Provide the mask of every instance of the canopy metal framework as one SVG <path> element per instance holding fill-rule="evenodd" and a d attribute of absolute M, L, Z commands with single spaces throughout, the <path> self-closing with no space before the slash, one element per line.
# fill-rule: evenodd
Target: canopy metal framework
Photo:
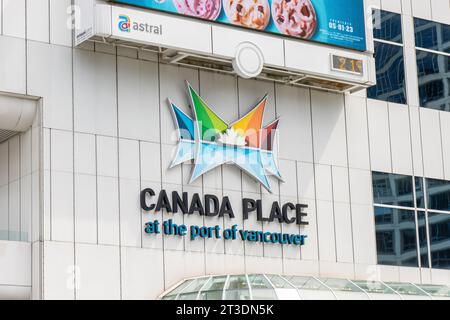
<path fill-rule="evenodd" d="M 224 275 L 197 277 L 184 280 L 162 294 L 159 298 L 163 300 L 317 300 L 427 300 L 450 300 L 450 286 L 438 285 L 430 285 L 407 283 L 325 278 L 298 276 L 286 276 L 270 274 L 243 274 L 239 275 Z"/>

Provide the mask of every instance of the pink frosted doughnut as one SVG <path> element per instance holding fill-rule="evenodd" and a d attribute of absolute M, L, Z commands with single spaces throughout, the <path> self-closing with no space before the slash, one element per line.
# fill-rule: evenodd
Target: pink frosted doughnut
<path fill-rule="evenodd" d="M 263 30 L 267 27 L 270 19 L 270 10 L 268 0 L 224 0 L 224 9 L 227 16 L 231 23 L 242 26 L 254 29 Z"/>
<path fill-rule="evenodd" d="M 317 26 L 317 18 L 315 10 L 310 0 L 273 0 L 272 5 L 272 16 L 275 24 L 281 33 L 307 39 L 311 38 L 314 34 Z"/>
<path fill-rule="evenodd" d="M 198 17 L 204 19 L 210 20 L 214 20 L 218 17 L 221 10 L 221 0 L 173 0 L 175 6 L 176 6 L 177 10 L 180 14 Z"/>

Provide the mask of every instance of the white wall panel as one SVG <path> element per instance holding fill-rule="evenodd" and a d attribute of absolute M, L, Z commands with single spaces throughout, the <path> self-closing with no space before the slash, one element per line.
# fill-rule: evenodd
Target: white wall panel
<path fill-rule="evenodd" d="M 21 94 L 25 94 L 26 90 L 26 73 L 25 52 L 26 54 L 25 45 L 25 40 L 11 37 L 0 36 L 0 70 L 3 70 L 0 74 L 0 90 L 3 91 Z"/>
<path fill-rule="evenodd" d="M 316 189 L 315 191 L 315 187 L 314 165 L 310 163 L 297 162 L 297 168 L 298 198 L 315 199 Z"/>
<path fill-rule="evenodd" d="M 76 244 L 75 251 L 76 262 L 79 269 L 79 286 L 76 291 L 76 298 L 81 300 L 112 299 L 120 299 L 120 269 L 119 248 L 114 246 L 105 246 L 85 244 Z"/>
<path fill-rule="evenodd" d="M 280 184 L 280 194 L 286 197 L 290 197 L 297 198 L 298 194 L 297 185 L 297 173 L 296 162 L 294 161 L 280 159 L 278 162 L 280 172 L 283 180 Z"/>
<path fill-rule="evenodd" d="M 373 207 L 369 205 L 352 204 L 351 206 L 353 229 L 354 262 L 362 264 L 376 264 L 376 245 L 374 221 Z"/>
<path fill-rule="evenodd" d="M 405 15 L 412 15 L 412 13 L 411 0 L 401 0 L 402 8 L 402 13 Z"/>
<path fill-rule="evenodd" d="M 431 20 L 431 1 L 429 0 L 411 0 L 412 10 L 414 16 L 419 18 Z"/>
<path fill-rule="evenodd" d="M 242 256 L 238 255 L 234 255 L 228 254 L 227 255 L 214 253 L 205 253 L 205 272 L 207 275 L 230 274 L 241 274 L 245 273 L 245 261 Z"/>
<path fill-rule="evenodd" d="M 72 31 L 70 27 L 71 13 L 71 0 L 49 0 L 50 10 L 50 43 L 65 46 L 72 46 Z"/>
<path fill-rule="evenodd" d="M 138 180 L 140 179 L 140 155 L 139 142 L 134 140 L 123 139 L 119 139 L 119 176 L 122 178 Z"/>
<path fill-rule="evenodd" d="M 349 169 L 350 184 L 350 188 L 351 202 L 355 204 L 367 204 L 372 205 L 373 201 L 372 182 L 372 177 L 370 171 L 355 169 Z"/>
<path fill-rule="evenodd" d="M 16 241 L 20 241 L 20 186 L 20 182 L 21 181 L 17 180 L 9 184 L 9 196 L 8 200 L 9 212 L 8 217 L 9 217 L 8 221 L 9 233 L 9 240 Z"/>
<path fill-rule="evenodd" d="M 96 177 L 91 175 L 75 174 L 75 193 L 74 197 L 75 215 L 75 242 L 88 243 L 97 243 L 97 222 Z"/>
<path fill-rule="evenodd" d="M 117 135 L 117 111 L 116 88 L 116 60 L 115 56 L 82 50 L 74 50 L 74 127 L 76 131 L 107 135 Z"/>
<path fill-rule="evenodd" d="M 300 227 L 300 233 L 308 236 L 305 240 L 305 245 L 301 247 L 301 260 L 319 260 L 318 233 L 318 229 L 316 208 L 315 201 L 306 199 L 299 199 L 300 203 L 308 205 L 305 211 L 307 213 L 307 217 L 304 220 L 310 224 Z"/>
<path fill-rule="evenodd" d="M 98 136 L 97 137 L 97 174 L 101 176 L 118 177 L 118 142 L 117 138 Z"/>
<path fill-rule="evenodd" d="M 74 290 L 76 285 L 74 277 L 74 244 L 61 242 L 45 241 L 44 244 L 43 264 L 44 262 L 43 274 L 43 298 L 49 300 L 53 299 L 60 300 L 73 300 L 75 296 Z"/>
<path fill-rule="evenodd" d="M 446 1 L 438 0 L 431 0 L 431 5 L 432 17 L 433 21 L 438 21 L 442 23 L 449 24 L 450 24 L 450 2 Z"/>
<path fill-rule="evenodd" d="M 25 21 L 26 13 L 25 4 L 25 0 L 3 0 L 3 34 L 9 36 L 21 38 L 25 38 Z"/>
<path fill-rule="evenodd" d="M 346 123 L 349 167 L 355 168 L 370 169 L 369 145 L 366 100 L 363 98 L 347 95 L 345 97 Z"/>
<path fill-rule="evenodd" d="M 315 177 L 316 193 L 316 197 L 318 200 L 331 201 L 333 200 L 333 190 L 332 175 L 331 166 L 323 165 L 315 165 Z"/>
<path fill-rule="evenodd" d="M 49 0 L 26 0 L 26 31 L 27 39 L 32 40 L 44 42 L 49 42 Z"/>
<path fill-rule="evenodd" d="M 410 120 L 411 134 L 411 141 L 413 161 L 414 174 L 419 176 L 423 176 L 423 169 L 422 146 L 421 129 L 419 111 L 419 107 L 410 107 L 410 117 L 409 122 Z"/>
<path fill-rule="evenodd" d="M 90 134 L 74 133 L 74 171 L 77 173 L 92 175 L 96 176 L 96 137 Z"/>
<path fill-rule="evenodd" d="M 443 168 L 442 143 L 441 138 L 441 132 L 439 122 L 439 112 L 435 110 L 423 108 L 420 108 L 420 116 L 422 140 L 422 144 L 424 167 L 424 174 L 426 177 L 443 179 L 444 175 Z"/>
<path fill-rule="evenodd" d="M 20 241 L 25 241 L 27 242 L 32 240 L 31 230 L 32 218 L 32 175 L 28 175 L 20 178 L 20 220 L 19 218 L 20 224 Z"/>
<path fill-rule="evenodd" d="M 0 252 L 3 252 L 0 256 L 0 283 L 3 285 L 19 286 L 23 287 L 31 285 L 31 247 L 29 243 L 23 243 L 7 241 L 0 241 Z"/>
<path fill-rule="evenodd" d="M 8 214 L 9 216 L 8 199 L 9 196 L 8 191 L 8 185 L 3 185 L 5 186 L 0 186 L 0 240 L 8 240 L 9 238 L 9 231 L 8 221 L 9 219 Z"/>
<path fill-rule="evenodd" d="M 28 94 L 43 97 L 43 122 L 44 127 L 50 127 L 56 129 L 63 129 L 72 130 L 72 50 L 69 48 L 30 41 L 27 41 L 27 86 Z"/>
<path fill-rule="evenodd" d="M 349 195 L 350 197 L 349 190 L 349 184 L 348 169 L 343 167 L 338 167 L 334 166 L 332 169 L 333 196 L 333 202 L 339 202 L 350 203 Z"/>
<path fill-rule="evenodd" d="M 20 176 L 20 139 L 18 135 L 16 135 L 9 140 L 9 173 L 8 177 L 10 182 L 16 181 Z"/>
<path fill-rule="evenodd" d="M 406 91 L 408 104 L 412 106 L 420 106 L 419 94 L 417 88 L 419 87 L 417 75 L 417 65 L 415 45 L 415 38 L 410 39 L 411 47 L 405 47 L 404 50 L 405 80 L 406 84 Z M 406 35 L 408 32 L 413 33 L 412 20 L 408 20 L 408 23 L 404 25 L 406 26 L 410 25 L 409 29 L 405 30 Z"/>
<path fill-rule="evenodd" d="M 21 177 L 31 174 L 32 168 L 32 149 L 31 142 L 32 144 L 31 137 L 31 129 L 21 134 L 20 135 L 20 173 Z"/>
<path fill-rule="evenodd" d="M 177 142 L 178 136 L 175 131 L 175 126 L 173 122 L 173 118 L 172 113 L 169 107 L 168 98 L 179 108 L 185 112 L 190 116 L 192 116 L 189 108 L 190 101 L 186 84 L 187 80 L 193 88 L 198 91 L 199 87 L 198 78 L 198 72 L 194 69 L 183 68 L 171 65 L 162 64 L 159 66 L 160 92 L 160 109 L 161 125 L 161 142 L 167 144 L 176 144 Z"/>
<path fill-rule="evenodd" d="M 381 0 L 381 8 L 384 10 L 392 12 L 401 13 L 402 11 L 402 7 L 401 0 Z"/>
<path fill-rule="evenodd" d="M 160 121 L 159 117 L 158 72 L 158 67 L 157 63 L 129 59 L 120 57 L 118 60 L 118 98 L 119 136 L 128 138 L 159 142 L 159 127 Z"/>
<path fill-rule="evenodd" d="M 55 130 L 51 130 L 51 167 L 52 171 L 73 172 L 73 133 L 71 132 Z"/>
<path fill-rule="evenodd" d="M 126 300 L 146 300 L 155 299 L 164 291 L 163 258 L 163 252 L 159 250 L 122 247 L 121 250 L 122 294 L 122 298 Z"/>
<path fill-rule="evenodd" d="M 51 175 L 51 239 L 57 241 L 73 241 L 74 237 L 73 222 L 74 217 L 73 214 L 73 203 L 74 199 L 73 194 L 73 174 L 71 173 L 53 171 Z"/>
<path fill-rule="evenodd" d="M 98 244 L 110 244 L 119 245 L 119 203 L 118 182 L 118 178 L 97 176 L 97 191 L 98 213 Z"/>
<path fill-rule="evenodd" d="M 407 106 L 390 103 L 388 107 L 389 111 L 389 118 L 391 142 L 392 162 L 393 172 L 408 175 L 412 175 L 413 171 L 411 152 L 411 143 L 409 119 L 409 112 Z"/>
<path fill-rule="evenodd" d="M 314 151 L 314 158 L 316 163 L 343 166 L 347 166 L 347 150 L 345 126 L 345 117 L 343 96 L 335 94 L 311 90 L 313 129 Z"/>
<path fill-rule="evenodd" d="M 165 256 L 164 262 L 165 282 L 165 288 L 166 290 L 185 278 L 196 276 L 200 276 L 205 274 L 204 253 L 196 252 L 185 252 L 177 251 L 167 250 L 164 252 Z"/>
<path fill-rule="evenodd" d="M 4 142 L 0 144 L 0 186 L 3 186 L 8 184 L 9 166 L 9 161 L 8 163 L 9 155 L 8 151 L 9 145 L 8 147 L 8 142 Z"/>
<path fill-rule="evenodd" d="M 446 180 L 450 180 L 450 138 L 449 140 L 450 134 L 450 113 L 448 112 L 441 112 L 440 114 L 441 128 L 442 143 L 443 153 L 443 158 L 445 178 Z"/>
<path fill-rule="evenodd" d="M 140 185 L 139 180 L 120 179 L 119 186 L 120 208 L 120 224 L 121 244 L 125 246 L 141 247 L 142 236 L 141 225 L 141 220 L 140 201 L 139 197 L 140 191 Z"/>
<path fill-rule="evenodd" d="M 141 171 L 141 180 L 144 180 L 156 182 L 161 182 L 161 158 L 160 154 L 161 152 L 159 144 L 140 141 L 140 151 L 141 161 L 140 165 Z"/>
<path fill-rule="evenodd" d="M 338 262 L 342 262 L 351 263 L 353 262 L 352 225 L 351 212 L 350 204 L 346 203 L 334 202 L 334 209 L 336 241 L 336 257 Z"/>
<path fill-rule="evenodd" d="M 336 261 L 336 238 L 334 226 L 334 218 L 333 203 L 328 201 L 317 200 L 317 207 L 318 229 L 319 256 L 319 261 Z"/>
<path fill-rule="evenodd" d="M 369 99 L 367 100 L 369 133 L 369 140 L 371 160 L 371 166 L 372 170 L 387 172 L 390 172 L 392 168 L 391 157 L 389 127 L 389 119 L 387 103 L 381 101 Z"/>
<path fill-rule="evenodd" d="M 276 97 L 276 105 L 277 117 L 280 117 L 279 129 L 278 133 L 279 137 L 278 142 L 278 154 L 280 158 L 309 162 L 312 162 L 312 143 L 311 120 L 311 114 L 309 90 L 300 88 L 278 85 L 275 86 Z"/>

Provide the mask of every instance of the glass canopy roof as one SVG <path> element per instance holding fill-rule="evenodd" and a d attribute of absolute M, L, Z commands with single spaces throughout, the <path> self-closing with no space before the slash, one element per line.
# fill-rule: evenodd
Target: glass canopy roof
<path fill-rule="evenodd" d="M 294 276 L 285 276 L 269 274 L 244 274 L 240 275 L 231 275 L 209 276 L 187 279 L 181 282 L 160 296 L 161 300 L 278 300 L 309 300 L 313 299 L 342 300 L 352 299 L 377 300 L 440 299 L 450 300 L 450 286 L 430 285 L 418 285 L 410 283 L 404 283 L 356 280 Z"/>

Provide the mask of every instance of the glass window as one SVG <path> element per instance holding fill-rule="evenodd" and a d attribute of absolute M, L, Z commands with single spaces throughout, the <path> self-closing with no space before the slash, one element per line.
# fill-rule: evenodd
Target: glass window
<path fill-rule="evenodd" d="M 395 292 L 383 283 L 376 281 L 353 281 L 354 283 L 367 292 L 371 293 L 386 294 L 394 294 Z"/>
<path fill-rule="evenodd" d="M 266 278 L 262 275 L 249 275 L 248 277 L 250 285 L 252 292 L 252 299 L 255 300 L 272 300 L 277 299 L 277 296 L 273 288 Z"/>
<path fill-rule="evenodd" d="M 402 27 L 401 16 L 398 14 L 386 11 L 374 9 L 373 12 L 374 24 L 373 35 L 375 39 L 385 40 L 398 43 L 402 43 Z"/>
<path fill-rule="evenodd" d="M 390 283 L 392 282 L 388 283 L 389 287 L 390 287 L 398 293 L 402 295 L 414 295 L 425 296 L 426 294 L 421 290 L 414 285 L 413 284 L 405 283 Z"/>
<path fill-rule="evenodd" d="M 181 300 L 196 300 L 198 294 L 200 290 L 205 284 L 209 279 L 210 278 L 198 278 L 200 279 L 196 279 L 179 294 L 178 299 Z"/>
<path fill-rule="evenodd" d="M 225 300 L 249 300 L 250 296 L 248 286 L 247 279 L 245 275 L 241 275 L 237 276 L 230 276 L 227 288 L 225 292 Z"/>
<path fill-rule="evenodd" d="M 325 278 L 327 279 L 322 279 L 322 282 L 326 284 L 327 286 L 333 290 L 338 291 L 357 292 L 361 292 L 363 291 L 354 284 L 348 280 L 344 279 L 339 279 Z"/>
<path fill-rule="evenodd" d="M 406 94 L 404 63 L 402 40 L 401 16 L 398 14 L 380 10 L 373 10 L 373 16 L 374 20 L 373 29 L 375 52 L 376 72 L 377 84 L 367 90 L 367 94 L 368 98 L 376 99 L 386 101 L 403 104 L 407 103 Z M 392 43 L 386 43 L 382 41 L 388 41 Z"/>
<path fill-rule="evenodd" d="M 421 266 L 424 267 L 429 267 L 428 250 L 428 240 L 426 226 L 426 213 L 422 211 L 419 211 L 417 215 L 418 223 L 418 229 L 420 252 Z"/>
<path fill-rule="evenodd" d="M 450 80 L 450 57 L 447 56 L 420 50 L 417 50 L 417 66 L 420 102 L 420 106 L 423 107 L 445 111 L 450 111 L 450 90 L 449 86 Z"/>
<path fill-rule="evenodd" d="M 436 285 L 432 285 L 426 284 L 428 285 L 419 285 L 417 286 L 428 293 L 433 296 L 440 297 L 450 297 L 450 287 Z"/>
<path fill-rule="evenodd" d="M 442 52 L 450 53 L 450 25 L 443 24 L 418 18 L 414 18 L 415 38 L 417 48 L 418 47 Z"/>
<path fill-rule="evenodd" d="M 450 269 L 450 214 L 440 213 L 431 213 L 431 211 L 428 215 L 429 225 L 430 239 L 431 257 L 431 263 L 433 268 Z"/>
<path fill-rule="evenodd" d="M 418 267 L 417 254 L 416 228 L 414 211 L 389 208 L 383 208 L 385 213 L 389 211 L 392 216 L 392 223 L 376 223 L 376 238 L 378 262 L 379 264 Z"/>
<path fill-rule="evenodd" d="M 402 104 L 406 104 L 407 101 L 406 96 L 405 73 L 404 68 L 403 47 L 379 42 L 375 42 L 375 50 L 376 76 L 377 84 L 367 90 L 368 98 L 376 99 L 391 102 Z"/>
<path fill-rule="evenodd" d="M 414 207 L 413 192 L 413 184 L 412 177 L 409 176 L 377 172 L 373 172 L 372 176 L 373 186 L 374 203 L 379 204 L 392 205 L 408 207 Z"/>
<path fill-rule="evenodd" d="M 450 181 L 439 180 L 435 179 L 426 179 L 427 186 L 428 202 L 428 209 L 433 210 L 450 211 Z"/>
<path fill-rule="evenodd" d="M 416 204 L 417 208 L 421 208 L 424 209 L 425 207 L 424 195 L 423 178 L 421 177 L 415 177 L 416 198 Z"/>
<path fill-rule="evenodd" d="M 213 277 L 203 288 L 199 295 L 198 300 L 222 300 L 222 297 L 224 286 L 226 282 L 227 277 L 225 276 L 220 276 L 218 277 Z"/>

